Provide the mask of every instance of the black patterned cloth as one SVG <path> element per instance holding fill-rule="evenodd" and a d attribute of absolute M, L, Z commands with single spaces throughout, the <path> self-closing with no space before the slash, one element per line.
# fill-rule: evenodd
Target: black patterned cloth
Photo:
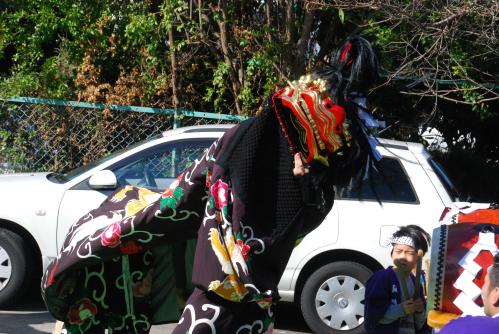
<path fill-rule="evenodd" d="M 267 106 L 257 117 L 250 119 L 231 129 L 208 149 L 161 194 L 130 186 L 119 189 L 105 200 L 100 207 L 90 212 L 73 225 L 68 233 L 60 253 L 47 269 L 42 280 L 43 297 L 50 312 L 55 318 L 64 321 L 67 333 L 99 333 L 105 328 L 111 333 L 148 333 L 150 325 L 181 320 L 173 333 L 271 333 L 274 321 L 273 306 L 279 298 L 277 286 L 297 239 L 318 226 L 332 207 L 334 196 L 334 156 L 330 157 L 329 167 L 314 168 L 302 178 L 293 176 L 293 156 L 274 109 Z M 175 272 L 173 244 L 198 237 L 197 241 L 191 282 L 195 288 L 180 315 L 177 288 L 182 285 Z"/>

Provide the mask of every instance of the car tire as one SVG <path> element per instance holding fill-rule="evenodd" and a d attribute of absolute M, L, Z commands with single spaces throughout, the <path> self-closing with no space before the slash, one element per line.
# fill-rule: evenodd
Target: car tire
<path fill-rule="evenodd" d="M 311 274 L 307 280 L 302 291 L 300 303 L 304 319 L 307 324 L 314 333 L 321 334 L 357 334 L 364 333 L 363 319 L 364 311 L 363 300 L 364 302 L 365 285 L 372 273 L 368 268 L 360 264 L 348 261 L 340 261 L 325 265 Z"/>
<path fill-rule="evenodd" d="M 2 307 L 11 304 L 15 301 L 18 301 L 26 291 L 31 277 L 31 267 L 29 261 L 29 257 L 25 252 L 29 247 L 22 237 L 8 230 L 0 229 L 0 306 Z"/>

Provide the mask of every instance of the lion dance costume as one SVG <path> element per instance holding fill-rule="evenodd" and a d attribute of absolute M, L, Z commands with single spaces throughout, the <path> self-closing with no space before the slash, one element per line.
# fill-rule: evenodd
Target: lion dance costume
<path fill-rule="evenodd" d="M 71 228 L 59 255 L 47 268 L 42 281 L 43 296 L 49 310 L 54 317 L 64 322 L 68 333 L 99 333 L 106 329 L 111 333 L 148 333 L 151 324 L 177 321 L 179 317 L 169 243 L 197 237 L 192 276 L 194 289 L 186 303 L 174 333 L 271 333 L 274 321 L 274 303 L 279 299 L 277 285 L 297 239 L 320 224 L 333 205 L 336 176 L 354 175 L 357 169 L 349 169 L 361 160 L 366 163 L 369 145 L 356 112 L 340 105 L 338 101 L 348 102 L 348 91 L 361 92 L 370 85 L 356 77 L 346 85 L 334 78 L 340 71 L 346 77 L 362 66 L 370 73 L 378 68 L 368 41 L 360 37 L 351 37 L 338 51 L 336 64 L 327 71 L 305 77 L 269 97 L 256 117 L 249 119 L 229 130 L 172 183 L 166 191 L 160 194 L 129 186 L 119 189 L 94 210 L 83 217 Z M 301 152 L 311 172 L 300 177 L 293 176 L 293 155 Z M 372 63 L 365 61 L 366 53 Z"/>

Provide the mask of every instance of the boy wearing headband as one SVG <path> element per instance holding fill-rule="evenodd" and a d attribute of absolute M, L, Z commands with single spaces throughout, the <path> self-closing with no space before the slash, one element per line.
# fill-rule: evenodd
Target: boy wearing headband
<path fill-rule="evenodd" d="M 420 285 L 421 265 L 422 256 L 427 252 L 430 242 L 430 235 L 417 225 L 408 225 L 400 228 L 391 238 L 393 266 L 375 273 L 368 281 L 366 285 L 364 321 L 365 328 L 367 333 L 413 334 L 422 332 L 426 330 L 425 321 L 425 304 L 423 296 L 423 290 Z M 417 278 L 412 272 L 416 271 Z"/>

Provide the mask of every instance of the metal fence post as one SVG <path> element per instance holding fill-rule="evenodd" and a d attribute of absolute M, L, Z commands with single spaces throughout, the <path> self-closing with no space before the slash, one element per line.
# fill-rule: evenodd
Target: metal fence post
<path fill-rule="evenodd" d="M 178 110 L 176 107 L 174 110 L 174 118 L 173 127 L 174 129 L 179 128 L 181 124 L 180 125 L 180 121 L 178 115 Z"/>

